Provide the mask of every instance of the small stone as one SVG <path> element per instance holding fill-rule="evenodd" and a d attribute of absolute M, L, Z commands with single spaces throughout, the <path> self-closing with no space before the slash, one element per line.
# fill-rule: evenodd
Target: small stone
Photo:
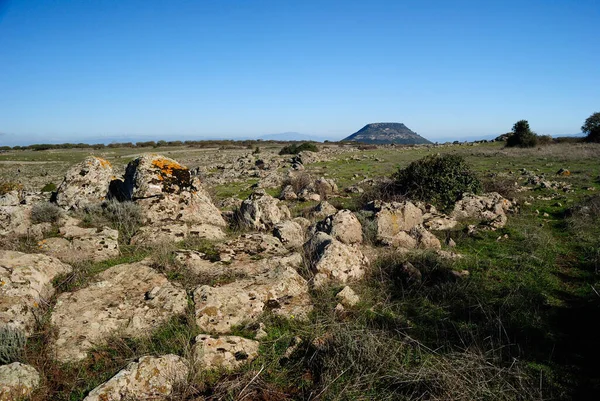
<path fill-rule="evenodd" d="M 456 247 L 456 242 L 451 238 L 449 238 L 447 242 L 447 246 L 452 247 Z"/>
<path fill-rule="evenodd" d="M 0 401 L 8 401 L 24 399 L 30 395 L 39 385 L 40 381 L 40 376 L 38 372 L 34 367 L 17 362 L 6 365 L 0 366 Z"/>
<path fill-rule="evenodd" d="M 356 305 L 360 300 L 359 296 L 348 286 L 345 286 L 341 291 L 336 294 L 336 298 L 341 302 L 341 304 L 347 307 L 352 307 Z"/>

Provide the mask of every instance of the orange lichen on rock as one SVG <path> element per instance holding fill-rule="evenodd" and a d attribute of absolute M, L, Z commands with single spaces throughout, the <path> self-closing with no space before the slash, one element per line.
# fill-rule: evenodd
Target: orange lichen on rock
<path fill-rule="evenodd" d="M 112 167 L 110 162 L 102 158 L 98 157 L 95 156 L 96 160 L 98 160 L 98 161 L 103 168 L 108 168 Z"/>
<path fill-rule="evenodd" d="M 175 170 L 185 170 L 187 169 L 179 164 L 179 163 L 165 159 L 161 158 L 159 159 L 153 160 L 152 165 L 160 170 L 161 174 L 158 178 L 162 180 L 164 176 L 172 176 Z"/>

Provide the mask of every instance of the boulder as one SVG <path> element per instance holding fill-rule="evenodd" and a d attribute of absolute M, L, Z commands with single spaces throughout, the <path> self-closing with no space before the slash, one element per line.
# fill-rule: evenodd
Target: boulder
<path fill-rule="evenodd" d="M 271 269 L 252 278 L 240 280 L 217 287 L 213 287 L 206 285 L 198 287 L 194 292 L 194 297 L 196 312 L 196 322 L 201 330 L 208 333 L 229 333 L 232 327 L 244 323 L 256 321 L 267 309 L 278 315 L 289 317 L 304 318 L 312 308 L 308 291 L 308 283 L 289 264 L 292 259 L 287 259 Z M 297 269 L 301 266 L 302 260 L 300 254 L 295 254 L 294 258 Z"/>
<path fill-rule="evenodd" d="M 315 181 L 316 192 L 322 195 L 329 196 L 334 194 L 338 192 L 338 188 L 337 185 L 333 179 L 327 179 L 323 177 Z"/>
<path fill-rule="evenodd" d="M 411 236 L 416 239 L 417 243 L 417 247 L 424 249 L 441 249 L 441 244 L 438 238 L 430 232 L 422 225 L 416 225 L 410 232 Z"/>
<path fill-rule="evenodd" d="M 9 401 L 25 399 L 36 389 L 38 388 L 40 381 L 40 376 L 38 372 L 34 367 L 17 362 L 6 365 L 0 366 L 0 401 Z"/>
<path fill-rule="evenodd" d="M 0 196 L 0 206 L 17 206 L 21 204 L 22 198 L 22 191 L 18 190 L 13 190 L 1 195 Z"/>
<path fill-rule="evenodd" d="M 291 217 L 289 210 L 285 205 L 279 206 L 278 200 L 269 195 L 263 190 L 257 190 L 250 195 L 248 199 L 244 200 L 240 208 L 240 217 L 243 224 L 251 228 L 258 230 L 264 230 L 272 227 L 276 224 Z"/>
<path fill-rule="evenodd" d="M 250 362 L 258 356 L 259 342 L 236 336 L 213 336 L 205 334 L 200 334 L 195 339 L 194 353 L 196 362 L 203 370 L 235 370 L 243 364 Z"/>
<path fill-rule="evenodd" d="M 360 300 L 358 296 L 349 286 L 345 286 L 341 291 L 336 294 L 336 297 L 343 306 L 348 307 L 352 307 L 356 305 Z"/>
<path fill-rule="evenodd" d="M 132 200 L 141 206 L 147 219 L 146 224 L 160 224 L 166 222 L 179 221 L 194 224 L 208 224 L 221 227 L 226 225 L 219 210 L 213 204 L 209 196 L 203 189 L 199 178 L 192 176 L 189 169 L 172 159 L 157 154 L 147 154 L 136 159 L 128 164 L 121 190 L 126 194 L 126 200 Z"/>
<path fill-rule="evenodd" d="M 60 233 L 62 233 L 64 238 L 54 237 L 42 240 L 38 242 L 39 250 L 66 262 L 72 262 L 84 260 L 90 260 L 98 262 L 118 257 L 120 253 L 118 241 L 119 231 L 104 226 L 102 229 L 90 228 L 83 228 L 75 226 L 67 226 L 60 229 Z"/>
<path fill-rule="evenodd" d="M 358 280 L 364 276 L 365 269 L 368 265 L 368 260 L 358 248 L 344 244 L 327 234 L 322 232 L 317 232 L 305 245 L 306 251 L 312 258 L 312 267 L 315 273 L 314 282 L 314 287 L 319 287 L 331 281 L 345 283 L 352 280 Z"/>
<path fill-rule="evenodd" d="M 310 189 L 306 188 L 301 190 L 298 194 L 298 198 L 299 200 L 304 202 L 313 201 L 317 202 L 321 201 L 321 196 L 317 193 L 314 192 Z"/>
<path fill-rule="evenodd" d="M 296 200 L 298 197 L 294 190 L 293 186 L 291 185 L 286 185 L 282 190 L 280 195 L 280 199 L 283 200 Z"/>
<path fill-rule="evenodd" d="M 189 367 L 184 359 L 176 355 L 170 354 L 159 357 L 145 356 L 140 358 L 138 362 L 132 362 L 108 381 L 93 389 L 83 401 L 111 401 L 144 400 L 166 400 L 175 386 L 186 382 L 189 371 Z"/>
<path fill-rule="evenodd" d="M 31 220 L 31 205 L 25 204 L 26 205 L 6 206 L 0 206 L 0 237 L 10 237 L 14 238 L 21 237 L 26 237 L 38 240 L 42 238 L 53 229 L 51 223 L 43 223 L 33 224 Z"/>
<path fill-rule="evenodd" d="M 276 256 L 281 256 L 289 254 L 289 251 L 279 239 L 271 235 L 265 234 L 243 234 L 238 237 L 223 243 L 215 244 L 214 248 L 219 255 L 219 259 L 224 262 L 254 260 Z"/>
<path fill-rule="evenodd" d="M 7 325 L 21 330 L 27 335 L 32 335 L 41 307 L 54 295 L 55 291 L 51 280 L 62 274 L 68 274 L 73 270 L 70 266 L 53 257 L 39 254 L 27 254 L 19 252 L 0 250 L 0 324 Z"/>
<path fill-rule="evenodd" d="M 401 202 L 382 203 L 376 206 L 376 213 L 375 217 L 377 225 L 377 240 L 384 242 L 388 242 L 401 231 L 408 231 L 417 225 L 423 223 L 423 215 L 422 210 L 409 201 Z"/>
<path fill-rule="evenodd" d="M 479 220 L 493 229 L 501 228 L 505 225 L 508 219 L 506 214 L 514 204 L 497 193 L 494 192 L 481 195 L 464 194 L 462 199 L 457 202 L 451 215 L 456 219 L 474 219 Z"/>
<path fill-rule="evenodd" d="M 330 235 L 345 244 L 357 244 L 362 243 L 363 239 L 362 230 L 362 225 L 356 216 L 350 210 L 341 210 L 333 215 L 329 216 L 317 224 L 316 228 L 318 231 L 322 231 Z"/>
<path fill-rule="evenodd" d="M 89 156 L 84 160 L 69 169 L 54 195 L 55 202 L 60 206 L 66 209 L 80 209 L 86 206 L 100 203 L 105 200 L 108 195 L 110 182 L 113 178 L 113 170 L 111 164 L 107 161 L 101 158 L 93 156 Z"/>
<path fill-rule="evenodd" d="M 322 201 L 313 208 L 311 210 L 309 213 L 309 217 L 318 219 L 322 219 L 337 212 L 337 209 L 328 202 L 326 201 Z"/>
<path fill-rule="evenodd" d="M 185 290 L 169 282 L 165 276 L 150 268 L 150 259 L 135 263 L 116 265 L 97 275 L 94 282 L 87 287 L 73 292 L 64 293 L 59 296 L 51 316 L 51 322 L 57 328 L 58 334 L 52 345 L 56 354 L 56 359 L 62 362 L 75 361 L 85 358 L 89 349 L 102 344 L 113 335 L 120 334 L 133 337 L 143 337 L 174 316 L 184 314 L 187 306 L 187 298 Z"/>
<path fill-rule="evenodd" d="M 304 230 L 302 226 L 298 223 L 294 221 L 289 220 L 276 224 L 273 232 L 274 236 L 278 238 L 283 244 L 286 248 L 293 249 L 301 248 L 305 241 L 304 234 Z"/>

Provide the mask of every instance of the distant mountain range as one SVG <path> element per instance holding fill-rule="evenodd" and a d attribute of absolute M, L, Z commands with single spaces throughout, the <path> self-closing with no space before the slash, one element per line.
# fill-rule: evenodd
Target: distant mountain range
<path fill-rule="evenodd" d="M 282 133 L 263 135 L 258 138 L 259 139 L 269 141 L 267 140 L 278 141 L 313 141 L 322 142 L 324 139 L 320 137 L 304 134 L 296 132 L 286 132 Z"/>
<path fill-rule="evenodd" d="M 422 137 L 415 132 L 411 130 L 402 123 L 372 123 L 367 125 L 360 130 L 344 139 L 344 141 L 353 141 L 370 144 L 431 144 L 432 142 Z"/>

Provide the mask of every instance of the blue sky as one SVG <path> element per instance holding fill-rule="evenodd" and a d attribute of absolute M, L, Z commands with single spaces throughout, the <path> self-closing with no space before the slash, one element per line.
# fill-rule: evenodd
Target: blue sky
<path fill-rule="evenodd" d="M 245 137 L 291 131 L 334 138 L 345 137 L 371 122 L 401 122 L 431 140 L 454 139 L 506 133 L 518 119 L 528 119 L 533 130 L 541 134 L 574 134 L 590 114 L 600 110 L 600 0 L 540 1 L 309 1 L 216 0 L 212 1 L 0 0 L 0 134 L 0 143 L 102 140 L 106 138 L 153 136 L 159 138 Z"/>

